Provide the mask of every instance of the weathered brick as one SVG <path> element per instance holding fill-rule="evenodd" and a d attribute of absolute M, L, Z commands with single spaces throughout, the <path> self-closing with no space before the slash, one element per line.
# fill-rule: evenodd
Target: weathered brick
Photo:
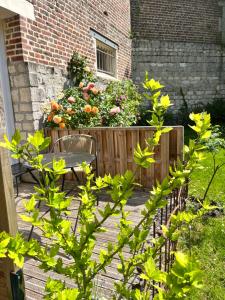
<path fill-rule="evenodd" d="M 118 60 L 117 67 L 118 78 L 130 77 L 131 55 L 131 42 L 129 34 L 130 30 L 130 0 L 105 1 L 96 6 L 96 0 L 90 0 L 86 1 L 80 5 L 79 1 L 70 1 L 58 0 L 57 5 L 57 13 L 51 10 L 52 0 L 46 0 L 44 6 L 41 0 L 38 0 L 33 3 L 36 16 L 36 20 L 32 21 L 28 19 L 16 17 L 8 20 L 7 27 L 7 34 L 6 43 L 10 45 L 16 45 L 17 48 L 23 50 L 22 56 L 19 51 L 16 56 L 13 52 L 8 52 L 8 57 L 10 61 L 29 61 L 41 64 L 60 67 L 65 70 L 68 62 L 74 50 L 78 50 L 83 55 L 88 57 L 89 63 L 94 71 L 96 67 L 96 53 L 94 45 L 94 40 L 90 33 L 90 28 L 94 29 L 101 34 L 119 45 L 117 53 Z M 29 50 L 26 54 L 24 50 Z M 14 29 L 13 33 L 9 30 Z"/>

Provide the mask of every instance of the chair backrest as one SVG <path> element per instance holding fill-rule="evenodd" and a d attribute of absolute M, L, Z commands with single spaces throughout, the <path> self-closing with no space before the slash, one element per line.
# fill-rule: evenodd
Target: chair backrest
<path fill-rule="evenodd" d="M 51 150 L 51 152 L 65 152 L 82 153 L 95 154 L 96 156 L 96 139 L 93 137 L 89 135 L 81 134 L 74 134 L 76 135 L 72 135 L 64 136 L 58 139 L 54 144 Z"/>

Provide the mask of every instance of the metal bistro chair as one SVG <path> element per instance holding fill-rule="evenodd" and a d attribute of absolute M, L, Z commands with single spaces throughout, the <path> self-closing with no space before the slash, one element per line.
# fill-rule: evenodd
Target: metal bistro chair
<path fill-rule="evenodd" d="M 78 154 L 79 160 L 80 162 L 85 161 L 91 165 L 95 164 L 94 170 L 97 178 L 98 174 L 97 161 L 97 146 L 96 139 L 90 135 L 80 134 L 75 135 L 70 135 L 62 137 L 56 140 L 51 149 L 49 153 L 54 153 L 58 156 L 59 153 L 64 153 L 62 154 L 68 153 L 68 155 L 73 154 Z M 77 174 L 78 171 L 82 171 L 75 161 L 73 167 L 72 161 L 69 162 L 69 167 L 74 175 L 78 182 L 80 182 L 79 178 Z M 78 222 L 78 218 L 77 216 L 73 230 L 75 234 Z M 32 226 L 29 234 L 28 241 L 29 241 L 31 237 L 33 232 L 34 226 Z M 65 175 L 63 175 L 62 186 L 62 190 L 64 189 Z M 37 205 L 38 209 L 41 204 L 40 200 Z M 47 210 L 42 216 L 42 217 L 47 214 L 49 210 Z M 70 193 L 71 190 L 65 194 L 67 195 Z M 79 212 L 81 202 L 78 208 Z M 97 199 L 97 206 L 98 204 L 98 197 Z"/>
<path fill-rule="evenodd" d="M 52 153 L 68 153 L 79 154 L 82 159 L 83 156 L 83 161 L 84 161 L 93 167 L 95 168 L 91 169 L 95 172 L 96 177 L 98 176 L 97 155 L 97 143 L 95 138 L 89 135 L 83 134 L 74 134 L 76 135 L 72 135 L 64 136 L 56 140 L 51 150 Z M 80 181 L 77 172 L 82 172 L 81 167 L 80 167 L 76 165 L 70 168 L 76 179 L 79 184 Z M 65 175 L 63 175 L 62 184 L 62 190 L 64 189 L 65 179 Z"/>

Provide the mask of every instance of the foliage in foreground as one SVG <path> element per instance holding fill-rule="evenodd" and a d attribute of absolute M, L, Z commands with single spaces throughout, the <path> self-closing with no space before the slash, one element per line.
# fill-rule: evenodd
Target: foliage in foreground
<path fill-rule="evenodd" d="M 154 300 L 185 299 L 193 288 L 201 288 L 201 273 L 198 269 L 197 264 L 192 258 L 182 252 L 174 252 L 175 260 L 170 272 L 164 272 L 159 269 L 157 262 L 158 255 L 162 246 L 167 240 L 176 241 L 179 237 L 181 228 L 203 214 L 207 210 L 211 208 L 208 202 L 201 202 L 202 207 L 197 213 L 189 212 L 174 212 L 166 226 L 162 226 L 162 235 L 153 239 L 148 234 L 158 209 L 165 207 L 167 203 L 167 196 L 175 189 L 181 191 L 194 169 L 198 167 L 201 160 L 204 156 L 205 148 L 202 143 L 211 136 L 210 116 L 204 113 L 190 116 L 195 124 L 192 128 L 197 134 L 197 138 L 190 141 L 189 146 L 184 147 L 185 163 L 180 161 L 170 169 L 170 175 L 162 182 L 153 187 L 142 211 L 142 217 L 137 225 L 132 224 L 125 209 L 126 202 L 132 196 L 134 185 L 134 174 L 128 170 L 124 175 L 117 175 L 112 178 L 109 174 L 95 179 L 89 167 L 83 163 L 83 169 L 86 174 L 87 180 L 85 185 L 81 187 L 79 196 L 81 203 L 79 211 L 79 236 L 73 233 L 71 221 L 64 217 L 71 214 L 70 205 L 73 199 L 61 192 L 58 183 L 60 176 L 66 172 L 64 160 L 53 161 L 51 165 L 42 163 L 43 156 L 40 152 L 50 144 L 49 138 L 44 138 L 41 131 L 29 136 L 26 143 L 21 144 L 20 135 L 17 131 L 10 143 L 5 136 L 5 143 L 0 144 L 14 153 L 12 157 L 23 159 L 40 172 L 40 185 L 35 187 L 35 192 L 29 201 L 24 203 L 26 214 L 21 216 L 23 220 L 39 228 L 45 238 L 50 239 L 51 242 L 43 246 L 38 240 L 32 239 L 28 242 L 19 234 L 13 238 L 3 231 L 0 235 L 0 257 L 9 257 L 21 268 L 23 264 L 25 256 L 33 257 L 40 262 L 40 268 L 64 275 L 73 280 L 78 288 L 70 288 L 62 281 L 49 278 L 46 285 L 46 299 L 92 299 L 94 281 L 99 274 L 105 271 L 115 257 L 119 257 L 118 270 L 122 277 L 121 281 L 115 283 L 115 291 L 112 299 L 129 299 L 140 300 L 149 299 L 151 291 L 153 286 L 159 291 Z M 137 168 L 147 168 L 154 163 L 154 149 L 159 144 L 161 135 L 171 130 L 163 127 L 163 115 L 171 104 L 169 97 L 161 94 L 162 87 L 160 83 L 146 77 L 144 87 L 148 92 L 147 96 L 152 103 L 152 118 L 150 122 L 156 129 L 154 135 L 146 140 L 146 146 L 143 150 L 138 144 L 134 156 Z M 98 232 L 106 231 L 105 224 L 111 216 L 119 216 L 118 233 L 117 238 L 114 244 L 108 243 L 105 249 L 101 249 L 97 260 L 93 259 L 92 254 L 96 244 L 96 236 Z M 143 290 L 131 289 L 130 282 L 133 278 L 137 267 L 141 270 L 141 276 L 146 282 Z M 96 193 L 105 190 L 111 199 L 102 210 L 97 207 Z M 42 217 L 39 209 L 35 204 L 39 200 L 50 209 L 50 218 Z M 58 254 L 64 252 L 70 259 L 70 263 L 66 264 Z M 129 249 L 130 257 L 125 259 L 124 248 Z"/>

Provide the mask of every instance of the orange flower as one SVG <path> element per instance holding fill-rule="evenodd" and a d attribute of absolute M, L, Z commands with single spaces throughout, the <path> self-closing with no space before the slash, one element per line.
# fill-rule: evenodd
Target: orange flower
<path fill-rule="evenodd" d="M 60 116 L 56 115 L 53 117 L 53 121 L 55 124 L 59 124 L 62 120 L 62 118 Z"/>
<path fill-rule="evenodd" d="M 92 113 L 96 114 L 100 111 L 99 110 L 97 107 L 93 106 L 92 109 Z"/>
<path fill-rule="evenodd" d="M 79 88 L 83 88 L 84 84 L 85 83 L 81 82 L 80 81 Z"/>
<path fill-rule="evenodd" d="M 89 105 L 85 105 L 84 110 L 86 113 L 90 113 L 92 110 L 91 106 Z"/>
<path fill-rule="evenodd" d="M 51 122 L 53 118 L 52 114 L 49 114 L 47 118 L 47 121 L 50 122 Z"/>
<path fill-rule="evenodd" d="M 65 127 L 65 123 L 59 123 L 59 128 L 64 129 Z"/>
<path fill-rule="evenodd" d="M 52 100 L 51 102 L 51 106 L 52 110 L 58 110 L 59 109 L 59 105 L 56 101 Z"/>
<path fill-rule="evenodd" d="M 99 92 L 99 90 L 95 87 L 94 87 L 90 89 L 94 95 L 97 95 Z"/>

